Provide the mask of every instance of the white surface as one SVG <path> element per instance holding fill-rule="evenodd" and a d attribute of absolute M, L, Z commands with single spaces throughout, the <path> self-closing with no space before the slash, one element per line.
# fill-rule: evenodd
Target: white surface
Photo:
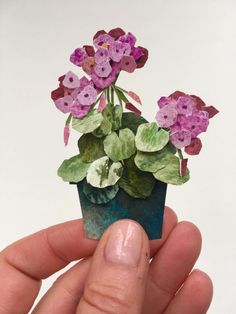
<path fill-rule="evenodd" d="M 71 137 L 69 148 L 63 148 L 62 133 L 65 117 L 54 106 L 50 98 L 50 91 L 56 88 L 58 76 L 69 70 L 80 72 L 69 60 L 69 55 L 75 48 L 91 41 L 92 35 L 98 30 L 103 28 L 108 29 L 119 26 L 136 34 L 139 44 L 150 49 L 150 58 L 145 67 L 131 75 L 123 73 L 120 79 L 120 85 L 138 92 L 144 102 L 143 113 L 149 120 L 153 120 L 156 109 L 156 100 L 162 95 L 166 95 L 177 89 L 202 96 L 203 99 L 219 108 L 221 112 L 211 123 L 208 133 L 202 136 L 204 145 L 200 157 L 194 157 L 190 160 L 191 182 L 181 187 L 169 187 L 167 203 L 175 208 L 181 219 L 193 221 L 200 227 L 203 237 L 203 250 L 197 266 L 208 272 L 213 279 L 215 287 L 214 301 L 208 313 L 221 314 L 232 314 L 236 312 L 234 308 L 236 250 L 235 249 L 235 226 L 236 214 L 234 201 L 236 168 L 236 150 L 234 145 L 236 133 L 235 75 L 236 37 L 236 1 L 231 0 L 191 0 L 113 1 L 60 1 L 0 0 L 0 102 L 1 106 L 0 123 L 1 144 L 0 149 L 0 248 L 21 237 L 42 228 L 80 216 L 78 200 L 75 188 L 64 183 L 56 176 L 56 169 L 63 159 L 76 153 L 76 133 Z M 53 282 L 52 278 L 45 283 L 42 293 Z"/>

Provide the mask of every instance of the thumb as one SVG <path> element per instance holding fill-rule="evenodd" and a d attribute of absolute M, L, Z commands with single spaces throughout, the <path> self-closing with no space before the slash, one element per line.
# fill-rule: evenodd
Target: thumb
<path fill-rule="evenodd" d="M 84 292 L 77 309 L 77 314 L 100 314 L 104 313 L 117 314 L 125 313 L 130 314 L 136 314 L 141 313 L 143 300 L 146 286 L 147 275 L 149 264 L 149 242 L 147 237 L 141 226 L 130 220 L 120 220 L 109 227 L 101 239 L 94 254 L 89 274 L 85 285 Z"/>

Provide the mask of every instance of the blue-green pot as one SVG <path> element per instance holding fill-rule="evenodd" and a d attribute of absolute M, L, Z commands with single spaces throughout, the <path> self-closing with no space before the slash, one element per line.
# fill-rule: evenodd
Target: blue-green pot
<path fill-rule="evenodd" d="M 94 204 L 87 198 L 83 191 L 83 182 L 77 183 L 77 186 L 81 207 L 84 222 L 85 234 L 88 238 L 95 239 L 99 239 L 110 224 L 121 219 L 131 219 L 137 221 L 145 230 L 150 240 L 153 239 L 157 239 L 161 238 L 162 234 L 163 214 L 164 212 L 167 184 L 157 181 L 151 195 L 145 199 L 137 199 L 131 197 L 121 189 L 120 189 L 114 199 L 105 204 Z"/>

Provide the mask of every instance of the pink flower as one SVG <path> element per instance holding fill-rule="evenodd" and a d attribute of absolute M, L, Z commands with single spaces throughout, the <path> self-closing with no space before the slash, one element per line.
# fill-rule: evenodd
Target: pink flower
<path fill-rule="evenodd" d="M 173 145 L 178 149 L 180 149 L 184 147 L 189 145 L 191 142 L 191 133 L 189 131 L 183 130 L 182 131 L 178 131 L 170 136 L 170 140 Z"/>
<path fill-rule="evenodd" d="M 82 69 L 85 70 L 83 71 L 89 75 L 91 75 L 93 71 L 95 63 L 94 57 L 87 57 L 83 63 L 82 65 Z"/>
<path fill-rule="evenodd" d="M 109 62 L 103 64 L 99 64 L 95 65 L 94 70 L 94 71 L 96 74 L 98 76 L 102 78 L 107 78 L 110 74 L 112 72 L 112 68 Z"/>
<path fill-rule="evenodd" d="M 108 49 L 103 48 L 99 48 L 96 52 L 94 57 L 96 64 L 104 64 L 108 62 L 109 62 L 110 58 L 109 60 L 109 54 Z"/>
<path fill-rule="evenodd" d="M 115 80 L 117 75 L 120 71 L 120 63 L 114 63 L 112 66 L 112 70 L 109 76 L 106 78 L 99 77 L 96 73 L 92 73 L 91 77 L 94 84 L 97 88 L 103 89 L 112 84 L 114 80 Z"/>
<path fill-rule="evenodd" d="M 129 73 L 135 72 L 134 71 L 137 67 L 136 63 L 133 57 L 131 56 L 123 56 L 121 60 L 121 70 L 125 71 Z"/>
<path fill-rule="evenodd" d="M 168 97 L 162 96 L 157 102 L 157 103 L 160 109 L 161 108 L 162 108 L 167 105 L 171 104 L 175 105 L 176 103 L 176 101 L 170 97 Z"/>
<path fill-rule="evenodd" d="M 71 108 L 71 112 L 73 117 L 76 118 L 80 118 L 80 119 L 87 115 L 87 114 L 91 108 L 90 106 L 84 106 L 79 103 L 80 102 L 75 102 Z"/>
<path fill-rule="evenodd" d="M 122 58 L 124 54 L 124 53 L 128 54 L 128 48 L 130 53 L 131 52 L 131 48 L 130 48 L 129 44 L 124 43 L 117 41 L 116 41 L 110 45 L 109 50 L 109 55 L 112 60 L 116 62 L 119 62 Z"/>
<path fill-rule="evenodd" d="M 196 107 L 196 103 L 195 102 L 191 96 L 185 95 L 187 96 L 180 96 L 177 101 L 176 106 L 176 107 L 178 114 L 182 114 L 186 116 L 191 115 L 193 112 L 194 107 Z"/>
<path fill-rule="evenodd" d="M 104 33 L 100 35 L 95 38 L 93 42 L 95 47 L 98 49 L 101 48 L 108 48 L 110 44 L 112 44 L 114 42 L 114 38 L 109 35 L 106 32 L 104 35 Z"/>
<path fill-rule="evenodd" d="M 72 72 L 73 71 L 68 71 L 65 76 L 63 82 L 62 82 L 65 87 L 72 89 L 76 88 L 80 86 L 80 81 L 77 75 Z"/>
<path fill-rule="evenodd" d="M 80 104 L 84 106 L 91 106 L 96 100 L 97 96 L 97 92 L 95 88 L 91 85 L 87 85 L 78 95 L 77 98 Z"/>
<path fill-rule="evenodd" d="M 161 127 L 165 128 L 169 128 L 170 126 L 174 125 L 177 120 L 177 114 L 176 105 L 174 104 L 170 104 L 163 107 L 157 112 L 156 117 L 157 124 Z"/>
<path fill-rule="evenodd" d="M 55 99 L 55 104 L 58 109 L 64 113 L 69 113 L 72 105 L 73 103 L 73 98 L 71 96 L 67 95 L 68 96 L 65 96 L 56 100 Z"/>
<path fill-rule="evenodd" d="M 71 54 L 70 59 L 70 61 L 74 64 L 78 66 L 81 66 L 83 62 L 87 57 L 88 55 L 85 48 L 78 48 Z"/>
<path fill-rule="evenodd" d="M 130 48 L 133 48 L 136 42 L 136 38 L 135 37 L 132 33 L 128 32 L 127 34 L 120 37 L 119 40 L 120 42 L 127 43 L 132 47 Z"/>

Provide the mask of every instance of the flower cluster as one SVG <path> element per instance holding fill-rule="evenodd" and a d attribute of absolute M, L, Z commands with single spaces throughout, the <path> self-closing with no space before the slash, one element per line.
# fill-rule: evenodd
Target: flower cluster
<path fill-rule="evenodd" d="M 55 90 L 51 93 L 51 96 L 54 101 L 57 108 L 64 113 L 70 113 L 76 118 L 83 118 L 89 111 L 95 102 L 97 97 L 97 91 L 94 87 L 93 83 L 85 77 L 79 79 L 77 75 L 70 71 L 64 75 L 59 78 L 59 88 Z"/>
<path fill-rule="evenodd" d="M 143 67 L 147 60 L 148 56 L 148 50 L 140 46 L 135 47 L 136 39 L 132 33 L 128 32 L 127 34 L 120 28 L 109 30 L 108 34 L 105 30 L 98 31 L 94 36 L 93 41 L 93 46 L 86 45 L 81 48 L 77 48 L 70 57 L 70 61 L 74 64 L 82 68 L 91 78 L 95 86 L 100 89 L 103 89 L 109 86 L 116 80 L 117 76 L 121 70 L 131 73 L 137 68 Z"/>
<path fill-rule="evenodd" d="M 51 93 L 51 97 L 54 101 L 57 108 L 64 113 L 71 113 L 72 117 L 80 119 L 87 115 L 90 110 L 95 106 L 98 94 L 102 101 L 105 94 L 100 93 L 105 89 L 108 89 L 116 80 L 121 70 L 131 73 L 137 68 L 143 67 L 147 60 L 148 56 L 148 50 L 139 46 L 135 48 L 136 38 L 132 33 L 128 32 L 127 35 L 121 28 L 111 29 L 108 33 L 103 30 L 96 33 L 93 39 L 94 46 L 85 45 L 81 48 L 77 48 L 70 56 L 71 62 L 80 67 L 90 76 L 90 80 L 83 76 L 80 80 L 77 75 L 70 71 L 59 78 L 59 87 Z M 130 91 L 130 97 L 140 103 L 137 95 Z M 133 110 L 137 109 L 127 101 L 127 107 Z M 123 91 L 115 91 L 122 96 Z"/>
<path fill-rule="evenodd" d="M 192 95 L 188 95 L 180 91 L 176 91 L 176 92 L 167 97 L 161 97 L 157 102 L 160 109 L 157 113 L 156 120 L 159 126 L 170 130 L 170 140 L 173 145 L 178 149 L 185 148 L 185 152 L 191 155 L 195 155 L 199 153 L 202 147 L 201 140 L 197 136 L 201 133 L 206 131 L 209 123 L 209 119 L 213 117 L 218 111 L 215 107 L 211 106 L 207 106 L 199 97 Z"/>

